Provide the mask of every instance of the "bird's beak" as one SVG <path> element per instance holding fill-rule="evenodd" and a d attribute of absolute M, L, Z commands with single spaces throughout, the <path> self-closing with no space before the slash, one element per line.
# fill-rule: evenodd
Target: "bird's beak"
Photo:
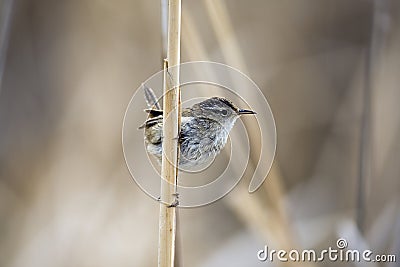
<path fill-rule="evenodd" d="M 256 114 L 256 112 L 251 110 L 239 109 L 238 112 L 239 115 L 252 114 Z"/>

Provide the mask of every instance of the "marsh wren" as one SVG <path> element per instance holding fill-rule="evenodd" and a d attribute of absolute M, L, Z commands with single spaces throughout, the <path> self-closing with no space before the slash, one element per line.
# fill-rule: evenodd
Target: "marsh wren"
<path fill-rule="evenodd" d="M 211 97 L 188 108 L 182 110 L 180 133 L 178 139 L 180 147 L 179 167 L 190 168 L 209 161 L 215 157 L 226 144 L 229 133 L 233 127 L 235 122 L 241 115 L 257 113 L 251 110 L 240 109 L 231 102 L 225 98 L 219 97 Z M 144 134 L 147 151 L 152 155 L 161 163 L 162 153 L 162 142 L 163 112 L 152 89 L 144 86 L 145 99 L 149 108 L 145 110 L 149 115 L 148 118 L 140 128 L 144 128 Z"/>

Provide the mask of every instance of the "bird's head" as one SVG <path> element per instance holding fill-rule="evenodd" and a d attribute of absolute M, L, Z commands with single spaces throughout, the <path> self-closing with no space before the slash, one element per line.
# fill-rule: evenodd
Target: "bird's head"
<path fill-rule="evenodd" d="M 216 121 L 222 125 L 230 130 L 238 117 L 242 115 L 251 114 L 255 114 L 257 113 L 251 110 L 241 109 L 236 106 L 230 101 L 225 98 L 219 97 L 212 97 L 194 105 L 193 104 L 192 111 L 195 115 L 195 116 L 208 118 Z"/>

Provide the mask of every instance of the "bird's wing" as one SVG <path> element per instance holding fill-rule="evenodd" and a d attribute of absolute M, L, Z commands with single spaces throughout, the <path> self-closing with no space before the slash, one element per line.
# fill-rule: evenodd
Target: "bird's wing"
<path fill-rule="evenodd" d="M 146 127 L 150 127 L 161 120 L 162 122 L 163 114 L 163 110 L 157 109 L 145 109 L 144 111 L 149 114 L 148 118 L 143 124 L 138 127 L 138 129 L 141 129 Z M 186 107 L 182 112 L 182 118 L 189 117 L 190 117 L 190 113 L 187 112 L 188 109 Z"/>
<path fill-rule="evenodd" d="M 147 113 L 149 113 L 149 118 L 151 118 L 156 117 L 161 115 L 162 117 L 163 113 L 163 110 L 153 109 L 145 109 L 144 111 Z"/>
<path fill-rule="evenodd" d="M 163 115 L 152 118 L 147 119 L 142 125 L 137 128 L 140 129 L 147 127 L 150 127 L 154 125 L 155 124 L 156 124 L 161 121 L 162 123 L 162 116 Z"/>
<path fill-rule="evenodd" d="M 149 114 L 150 119 L 151 118 L 156 117 L 162 115 L 163 115 L 163 110 L 159 109 L 145 109 L 144 111 Z M 182 110 L 182 117 L 189 117 L 191 116 L 190 111 L 190 109 L 186 108 Z"/>

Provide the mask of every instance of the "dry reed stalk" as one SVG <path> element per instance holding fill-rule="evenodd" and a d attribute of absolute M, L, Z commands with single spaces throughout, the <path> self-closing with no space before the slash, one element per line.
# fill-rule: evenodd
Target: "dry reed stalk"
<path fill-rule="evenodd" d="M 207 11 L 208 13 L 214 30 L 218 41 L 222 49 L 221 50 L 228 65 L 231 65 L 240 69 L 245 73 L 248 73 L 248 69 L 245 63 L 245 60 L 240 48 L 233 28 L 232 23 L 225 4 L 223 0 L 206 0 L 205 2 Z M 283 192 L 282 177 L 279 169 L 275 163 L 271 169 L 267 186 L 265 182 L 264 185 L 268 193 L 274 195 L 274 210 L 279 213 L 281 218 L 285 218 L 287 217 L 284 211 L 283 207 L 279 206 L 279 200 L 283 199 Z M 245 89 L 238 93 L 247 98 L 254 98 L 255 96 L 244 88 Z M 249 137 L 252 140 L 252 131 L 248 131 Z M 286 221 L 283 225 L 289 225 Z M 254 125 L 245 125 L 251 127 Z"/>
<path fill-rule="evenodd" d="M 181 0 L 169 0 L 168 7 L 168 37 L 167 58 L 164 64 L 164 84 L 163 107 L 164 116 L 163 119 L 163 149 L 161 173 L 163 179 L 161 183 L 161 198 L 164 203 L 160 203 L 159 225 L 158 267 L 172 267 L 175 263 L 176 222 L 176 207 L 166 205 L 165 203 L 174 204 L 177 200 L 177 194 L 176 190 L 177 182 L 179 150 L 177 135 L 179 135 L 180 119 L 181 110 L 180 105 L 179 72 L 179 66 L 172 69 L 170 67 L 179 65 L 180 61 L 181 14 Z"/>
<path fill-rule="evenodd" d="M 6 1 L 1 1 L 0 6 L 0 92 L 2 88 L 1 89 L 2 80 L 5 68 L 7 54 L 7 50 L 10 36 L 10 29 L 12 20 L 14 5 L 14 1 L 12 0 L 4 0 Z"/>
<path fill-rule="evenodd" d="M 260 190 L 266 190 L 270 197 L 271 201 L 269 210 L 261 198 L 250 196 L 247 191 L 247 187 L 243 186 L 243 183 L 239 184 L 238 188 L 227 198 L 231 207 L 241 220 L 245 222 L 248 226 L 256 232 L 261 233 L 264 238 L 269 240 L 278 247 L 290 250 L 297 247 L 295 239 L 291 234 L 290 224 L 282 203 L 284 192 L 281 175 L 277 162 L 271 168 L 268 180 Z M 236 40 L 230 19 L 225 6 L 220 0 L 206 0 L 206 6 L 215 32 L 225 59 L 228 64 L 238 68 L 248 74 L 247 68 L 239 46 Z M 186 10 L 183 14 L 183 30 L 188 56 L 192 59 L 200 59 L 205 60 L 209 58 L 203 43 L 200 38 L 199 32 L 194 23 L 190 14 L 190 10 Z M 247 97 L 251 97 L 250 92 L 239 92 Z M 303 266 L 315 266 L 311 263 L 303 263 Z M 289 263 L 290 266 L 298 265 L 295 263 Z"/>
<path fill-rule="evenodd" d="M 162 45 L 161 56 L 161 65 L 163 68 L 164 62 L 164 61 L 167 57 L 168 39 L 168 0 L 161 0 L 161 10 L 160 14 L 161 20 L 161 41 Z"/>
<path fill-rule="evenodd" d="M 227 64 L 232 66 L 238 68 L 245 73 L 249 73 L 248 69 L 245 62 L 246 62 L 240 47 L 233 28 L 232 23 L 225 4 L 224 0 L 206 0 L 205 2 L 207 11 L 209 16 L 218 41 Z M 278 191 L 270 192 L 280 199 L 283 195 L 281 174 L 280 171 L 276 166 L 278 165 L 274 163 L 270 173 L 277 177 L 269 182 L 278 183 L 272 187 Z M 258 97 L 252 92 L 244 88 L 238 93 L 246 99 L 255 99 Z M 257 125 L 247 123 L 246 122 L 246 127 L 257 129 Z M 250 139 L 257 140 L 252 131 L 248 132 Z M 253 160 L 257 155 L 252 155 Z M 267 187 L 268 192 L 270 187 Z"/>
<path fill-rule="evenodd" d="M 277 162 L 274 163 L 270 171 L 268 182 L 264 182 L 263 187 L 259 190 L 265 190 L 272 200 L 269 204 L 270 209 L 268 212 L 263 207 L 261 198 L 251 197 L 248 196 L 247 189 L 243 184 L 236 191 L 236 196 L 229 197 L 230 203 L 236 212 L 253 228 L 259 229 L 265 238 L 273 239 L 279 246 L 289 250 L 297 247 L 297 243 L 292 235 L 292 231 L 288 217 L 282 204 L 284 196 L 282 178 Z M 236 37 L 228 11 L 224 0 L 206 0 L 205 5 L 215 33 L 225 59 L 227 64 L 238 68 L 245 73 L 249 73 L 246 62 Z M 240 93 L 244 98 L 255 98 L 251 91 L 242 90 Z M 240 201 L 234 201 L 234 199 L 242 199 L 247 198 L 250 203 L 244 204 Z M 249 139 L 256 140 L 253 131 L 248 131 Z M 250 159 L 255 167 L 256 155 L 251 155 Z M 248 128 L 257 128 L 256 125 L 245 123 Z M 308 266 L 313 264 L 304 264 Z M 291 263 L 288 265 L 296 265 Z"/>

